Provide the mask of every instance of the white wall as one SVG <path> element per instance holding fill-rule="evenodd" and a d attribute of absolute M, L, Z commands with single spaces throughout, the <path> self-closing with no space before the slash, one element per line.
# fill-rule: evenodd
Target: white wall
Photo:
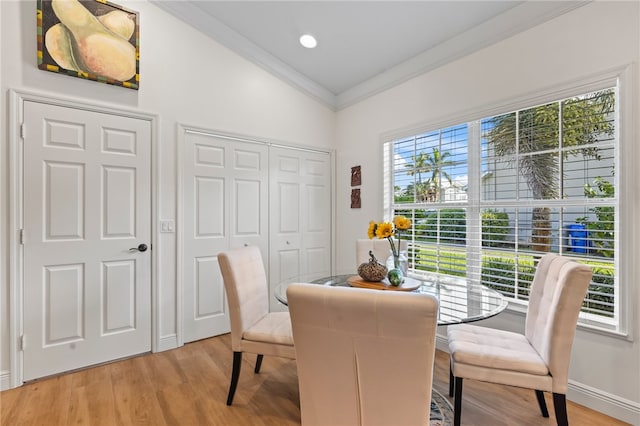
<path fill-rule="evenodd" d="M 338 269 L 354 264 L 353 239 L 365 238 L 368 221 L 382 219 L 383 211 L 381 136 L 402 129 L 416 129 L 425 125 L 433 128 L 477 118 L 488 109 L 562 85 L 615 68 L 633 64 L 632 84 L 633 110 L 632 140 L 625 141 L 623 157 L 632 156 L 636 164 L 640 162 L 638 154 L 640 116 L 638 66 L 640 58 L 640 4 L 636 2 L 594 2 L 558 18 L 404 83 L 337 113 L 337 227 L 337 249 Z M 640 346 L 638 342 L 638 312 L 640 308 L 638 285 L 639 268 L 635 267 L 635 273 L 623 283 L 632 287 L 627 301 L 633 314 L 631 320 L 633 341 L 579 329 L 575 340 L 570 375 L 571 385 L 567 398 L 640 425 Z M 640 229 L 627 220 L 621 228 L 625 234 L 622 250 L 629 271 L 634 269 L 633 262 L 638 259 L 638 249 L 634 247 L 640 239 Z M 350 209 L 350 168 L 357 165 L 362 165 L 362 209 Z M 523 330 L 524 316 L 517 313 L 505 312 L 485 323 L 504 329 Z M 636 196 L 626 201 L 628 212 L 637 212 L 640 201 L 636 173 L 630 193 Z M 446 336 L 445 329 L 438 332 Z"/>
<path fill-rule="evenodd" d="M 0 5 L 0 40 L 1 44 L 0 75 L 1 92 L 0 105 L 1 126 L 0 165 L 0 287 L 1 291 L 0 342 L 0 385 L 6 387 L 9 368 L 8 277 L 8 193 L 8 89 L 14 89 L 83 102 L 122 108 L 157 115 L 159 119 L 158 137 L 159 159 L 159 219 L 176 219 L 176 127 L 178 123 L 269 140 L 328 149 L 333 148 L 335 116 L 334 112 L 201 34 L 146 1 L 119 1 L 115 3 L 140 12 L 140 90 L 136 91 L 39 70 L 36 61 L 36 1 L 1 0 Z M 160 293 L 160 311 L 159 338 L 170 342 L 175 340 L 176 329 L 175 278 L 175 234 L 155 234 L 157 244 L 153 248 L 160 250 L 158 289 Z"/>

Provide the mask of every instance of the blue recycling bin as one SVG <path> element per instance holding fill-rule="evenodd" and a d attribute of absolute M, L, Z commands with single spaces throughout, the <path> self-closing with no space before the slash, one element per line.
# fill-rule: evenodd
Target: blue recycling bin
<path fill-rule="evenodd" d="M 578 253 L 587 253 L 588 239 L 588 232 L 584 224 L 572 224 L 567 226 L 569 237 L 569 244 L 573 252 Z"/>

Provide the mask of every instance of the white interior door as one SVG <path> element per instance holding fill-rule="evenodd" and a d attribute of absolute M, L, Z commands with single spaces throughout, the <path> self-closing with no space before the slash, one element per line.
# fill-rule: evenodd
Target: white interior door
<path fill-rule="evenodd" d="M 183 317 L 184 341 L 188 342 L 229 332 L 230 327 L 224 288 L 217 258 L 218 253 L 232 248 L 250 245 L 259 246 L 266 261 L 268 251 L 268 146 L 264 144 L 247 142 L 204 133 L 186 130 L 184 135 L 183 158 L 183 284 L 184 292 Z"/>
<path fill-rule="evenodd" d="M 283 147 L 271 147 L 270 152 L 270 289 L 270 309 L 274 311 L 287 309 L 273 297 L 274 287 L 286 279 L 298 276 L 325 276 L 331 274 L 331 234 L 332 230 L 331 171 L 330 154 Z"/>
<path fill-rule="evenodd" d="M 151 125 L 149 121 L 29 101 L 24 103 L 24 273 L 23 290 L 24 338 L 23 379 L 28 380 L 148 351 L 151 347 L 151 253 L 139 244 L 151 245 Z"/>

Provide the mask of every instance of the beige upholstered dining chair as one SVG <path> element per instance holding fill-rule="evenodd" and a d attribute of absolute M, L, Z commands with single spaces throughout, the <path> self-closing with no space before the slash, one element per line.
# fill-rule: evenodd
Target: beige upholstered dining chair
<path fill-rule="evenodd" d="M 557 425 L 567 425 L 566 396 L 571 349 L 581 306 L 593 274 L 589 267 L 555 254 L 547 254 L 540 259 L 533 281 L 525 323 L 525 335 L 466 324 L 449 326 L 448 334 L 451 368 L 449 393 L 452 397 L 455 389 L 454 414 L 454 425 L 460 425 L 463 378 L 531 389 L 535 390 L 540 409 L 544 417 L 549 417 L 543 392 L 552 392 Z"/>
<path fill-rule="evenodd" d="M 302 425 L 428 425 L 431 399 L 438 303 L 431 295 L 344 287 L 331 287 L 312 284 L 292 284 L 286 289 L 296 349 Z"/>
<path fill-rule="evenodd" d="M 391 254 L 391 251 L 389 242 L 386 238 L 382 239 L 373 238 L 375 239 L 360 239 L 356 240 L 356 268 L 361 264 L 370 261 L 369 251 L 373 251 L 373 252 L 379 263 L 385 265 L 387 260 Z M 407 250 L 407 240 L 401 240 L 400 250 Z"/>
<path fill-rule="evenodd" d="M 292 335 L 290 318 L 288 312 L 269 312 L 269 293 L 266 275 L 260 249 L 256 246 L 249 246 L 220 253 L 218 259 L 226 292 L 230 314 L 231 330 L 231 340 L 233 355 L 233 365 L 230 386 L 227 401 L 227 406 L 232 404 L 240 373 L 243 352 L 257 354 L 254 372 L 259 373 L 261 366 L 263 355 L 269 355 L 295 359 L 295 352 Z"/>

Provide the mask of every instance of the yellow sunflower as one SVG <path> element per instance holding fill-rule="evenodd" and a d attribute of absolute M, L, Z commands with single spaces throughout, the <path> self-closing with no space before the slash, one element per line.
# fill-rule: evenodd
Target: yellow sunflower
<path fill-rule="evenodd" d="M 376 234 L 377 223 L 374 221 L 370 221 L 367 234 L 369 239 L 373 239 Z"/>
<path fill-rule="evenodd" d="M 397 230 L 405 230 L 409 229 L 412 225 L 412 221 L 404 216 L 396 216 L 393 218 L 393 222 Z"/>
<path fill-rule="evenodd" d="M 379 239 L 386 238 L 390 237 L 394 235 L 394 227 L 392 223 L 387 222 L 383 222 L 383 223 L 378 224 L 375 233 L 376 235 Z"/>

